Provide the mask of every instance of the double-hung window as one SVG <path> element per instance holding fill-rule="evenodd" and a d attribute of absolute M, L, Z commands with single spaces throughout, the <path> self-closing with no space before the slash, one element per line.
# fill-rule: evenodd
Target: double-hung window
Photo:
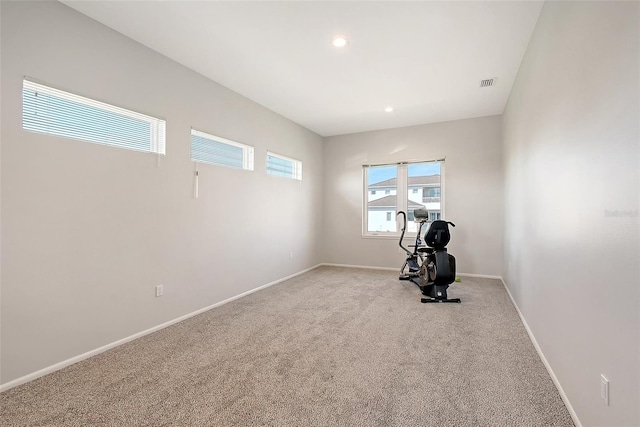
<path fill-rule="evenodd" d="M 302 180 L 302 163 L 301 161 L 268 151 L 267 154 L 266 164 L 267 168 L 267 173 L 271 175 L 281 176 L 291 178 L 297 180 Z"/>
<path fill-rule="evenodd" d="M 401 219 L 396 217 L 398 211 L 404 211 L 407 215 L 407 232 L 416 232 L 418 227 L 414 220 L 414 210 L 419 209 L 427 209 L 430 220 L 440 219 L 443 215 L 443 191 L 444 159 L 435 161 L 414 162 L 380 165 L 363 165 L 364 204 L 363 209 L 363 235 L 376 236 L 391 235 L 395 236 L 399 234 L 402 226 Z"/>
<path fill-rule="evenodd" d="M 166 121 L 56 89 L 25 79 L 23 83 L 23 129 L 31 131 L 134 150 L 165 154 L 165 135 Z"/>
<path fill-rule="evenodd" d="M 254 148 L 249 146 L 193 129 L 191 131 L 191 158 L 193 161 L 232 167 L 237 169 L 254 170 Z"/>
<path fill-rule="evenodd" d="M 365 213 L 365 224 L 364 228 L 365 234 L 390 233 L 396 232 L 397 226 L 395 217 L 398 204 L 397 200 L 398 180 L 398 165 L 381 165 L 379 166 L 364 166 L 366 200 Z"/>

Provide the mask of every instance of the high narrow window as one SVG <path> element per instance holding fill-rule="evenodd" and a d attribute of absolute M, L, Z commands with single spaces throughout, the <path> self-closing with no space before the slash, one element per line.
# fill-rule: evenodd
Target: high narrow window
<path fill-rule="evenodd" d="M 23 83 L 23 129 L 30 131 L 76 139 L 89 142 L 154 153 L 165 154 L 165 121 L 149 116 L 90 99 L 42 85 L 25 79 Z"/>
<path fill-rule="evenodd" d="M 286 177 L 298 180 L 302 180 L 302 162 L 300 161 L 271 152 L 267 152 L 267 173 L 273 175 Z"/>
<path fill-rule="evenodd" d="M 239 143 L 192 129 L 191 132 L 191 159 L 194 161 L 226 166 L 242 169 L 250 170 L 254 170 L 254 148 L 250 146 Z"/>

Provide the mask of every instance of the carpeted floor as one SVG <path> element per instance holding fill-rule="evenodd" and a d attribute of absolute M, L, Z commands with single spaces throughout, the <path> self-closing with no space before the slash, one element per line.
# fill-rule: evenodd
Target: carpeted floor
<path fill-rule="evenodd" d="M 0 425 L 13 426 L 367 426 L 573 426 L 571 418 L 533 346 L 503 286 L 498 280 L 466 278 L 450 287 L 449 296 L 462 298 L 462 304 L 420 304 L 420 290 L 410 283 L 398 281 L 395 272 L 329 267 L 321 267 L 117 348 L 0 394 Z"/>

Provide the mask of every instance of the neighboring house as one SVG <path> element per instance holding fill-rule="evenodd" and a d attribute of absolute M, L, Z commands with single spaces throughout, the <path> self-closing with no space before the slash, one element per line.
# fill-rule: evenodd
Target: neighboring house
<path fill-rule="evenodd" d="M 397 178 L 392 178 L 368 185 L 368 224 L 369 230 L 382 231 L 396 231 L 397 197 Z M 440 196 L 441 198 L 440 175 L 408 177 L 408 221 L 414 221 L 413 213 L 415 209 L 424 208 L 429 211 L 430 220 L 440 219 L 441 213 Z"/>

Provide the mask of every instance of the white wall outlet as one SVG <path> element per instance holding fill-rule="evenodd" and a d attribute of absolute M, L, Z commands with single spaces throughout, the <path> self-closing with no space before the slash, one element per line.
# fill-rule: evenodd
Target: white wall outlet
<path fill-rule="evenodd" d="M 609 403 L 609 381 L 602 373 L 601 375 L 601 388 L 600 393 L 601 391 L 601 397 L 605 402 L 608 407 Z"/>
<path fill-rule="evenodd" d="M 293 259 L 293 253 L 291 250 L 289 253 L 289 259 Z"/>
<path fill-rule="evenodd" d="M 163 294 L 163 285 L 157 285 L 155 288 L 155 296 L 158 297 L 162 296 Z"/>

